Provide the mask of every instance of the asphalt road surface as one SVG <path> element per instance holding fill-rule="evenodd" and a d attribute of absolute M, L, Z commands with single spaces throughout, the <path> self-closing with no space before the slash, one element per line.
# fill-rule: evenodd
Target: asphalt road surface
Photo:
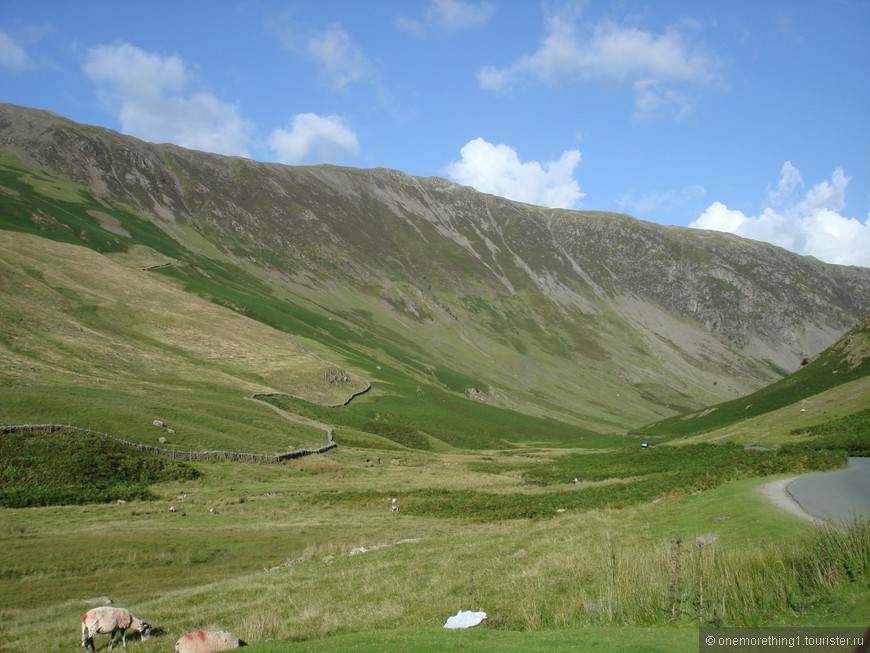
<path fill-rule="evenodd" d="M 848 461 L 848 468 L 829 472 L 819 472 L 801 476 L 790 482 L 787 487 L 788 494 L 808 513 L 823 519 L 841 523 L 848 523 L 857 517 L 870 518 L 870 457 L 851 457 Z"/>

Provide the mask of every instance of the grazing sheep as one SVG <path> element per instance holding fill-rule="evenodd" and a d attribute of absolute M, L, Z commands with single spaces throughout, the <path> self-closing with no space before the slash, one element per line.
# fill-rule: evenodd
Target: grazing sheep
<path fill-rule="evenodd" d="M 126 648 L 126 630 L 129 629 L 140 632 L 143 640 L 148 638 L 151 628 L 149 624 L 134 617 L 127 609 L 105 606 L 92 608 L 83 616 L 81 622 L 82 646 L 93 651 L 94 649 L 93 636 L 98 633 L 112 635 L 108 648 L 112 649 L 115 642 L 116 635 L 120 630 L 122 645 Z"/>
<path fill-rule="evenodd" d="M 213 653 L 237 648 L 247 645 L 242 641 L 231 632 L 227 631 L 207 631 L 200 630 L 183 635 L 176 643 L 175 653 Z"/>

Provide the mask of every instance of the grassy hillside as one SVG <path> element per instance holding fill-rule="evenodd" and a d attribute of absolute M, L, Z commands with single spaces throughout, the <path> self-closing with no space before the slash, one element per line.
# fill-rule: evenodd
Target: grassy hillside
<path fill-rule="evenodd" d="M 471 399 L 459 390 L 475 382 L 444 367 L 426 370 L 435 383 L 425 384 L 413 377 L 412 360 L 401 367 L 376 366 L 361 353 L 370 346 L 357 334 L 342 339 L 344 328 L 323 317 L 296 318 L 278 301 L 265 294 L 235 295 L 239 280 L 221 287 L 215 266 L 199 290 L 221 292 L 220 301 L 257 307 L 261 321 L 240 314 L 254 311 L 226 309 L 182 291 L 156 271 L 132 269 L 87 249 L 11 232 L 0 232 L 0 267 L 4 328 L 0 360 L 9 372 L 0 386 L 4 400 L 0 409 L 0 423 L 63 422 L 152 443 L 165 433 L 150 426 L 158 418 L 175 430 L 169 445 L 195 450 L 217 448 L 259 452 L 322 444 L 325 438 L 322 423 L 348 427 L 339 437 L 354 438 L 359 431 L 411 447 L 453 446 L 482 447 L 527 441 L 570 444 L 589 431 L 572 425 L 504 410 Z M 267 323 L 286 328 L 295 321 L 304 325 L 311 339 L 328 333 L 345 356 L 339 365 L 305 351 L 297 340 Z M 291 422 L 248 399 L 255 393 L 285 393 L 289 396 L 280 405 L 300 417 Z M 341 403 L 368 386 L 362 376 L 346 370 L 352 363 L 356 369 L 367 365 L 378 375 L 378 387 L 346 408 L 317 408 Z M 392 360 L 402 360 L 402 353 L 394 346 Z"/>
<path fill-rule="evenodd" d="M 24 108 L 0 104 L 2 138 L 0 227 L 90 248 L 119 264 L 149 270 L 154 278 L 294 337 L 302 348 L 370 382 L 375 390 L 434 404 L 444 392 L 515 412 L 573 424 L 585 431 L 615 432 L 745 393 L 785 374 L 806 354 L 827 346 L 870 297 L 870 277 L 866 271 L 830 266 L 763 245 L 694 230 L 664 228 L 626 216 L 597 212 L 551 211 L 490 196 L 442 180 L 414 178 L 397 171 L 270 165 L 147 143 Z M 417 388 L 441 391 L 421 396 Z"/>
<path fill-rule="evenodd" d="M 3 381 L 0 423 L 65 422 L 151 443 L 161 434 L 149 427 L 154 418 L 162 419 L 176 431 L 169 445 L 187 449 L 223 448 L 259 452 L 322 444 L 322 423 L 347 424 L 346 442 L 390 440 L 400 445 L 426 448 L 459 446 L 490 447 L 523 440 L 570 444 L 590 429 L 501 409 L 469 398 L 471 388 L 483 399 L 499 394 L 475 376 L 441 363 L 424 342 L 391 326 L 374 309 L 352 308 L 357 299 L 350 293 L 336 292 L 328 309 L 290 295 L 257 272 L 242 269 L 218 251 L 202 243 L 197 254 L 141 218 L 130 207 L 104 205 L 83 188 L 20 165 L 6 157 L 1 168 L 3 186 L 0 241 L 0 291 L 3 301 L 0 359 L 11 372 Z M 320 410 L 317 423 L 303 418 L 291 422 L 246 401 L 253 393 L 282 393 L 307 400 L 293 411 L 307 413 L 318 405 L 337 405 L 367 386 L 371 380 L 376 388 L 361 401 L 363 418 Z M 534 413 L 570 414 L 541 395 Z M 455 335 L 445 330 L 440 347 L 454 346 Z M 358 329 L 361 315 L 378 328 Z"/>
<path fill-rule="evenodd" d="M 1 384 L 0 422 L 5 424 L 60 422 L 107 432 L 127 439 L 154 444 L 165 433 L 151 425 L 158 418 L 174 430 L 169 445 L 193 450 L 218 448 L 272 452 L 325 441 L 324 429 L 285 420 L 267 408 L 248 400 L 253 392 L 292 392 L 315 401 L 340 402 L 366 386 L 363 380 L 351 373 L 344 384 L 331 384 L 327 376 L 336 366 L 302 350 L 291 337 L 160 282 L 147 271 L 129 269 L 85 248 L 54 243 L 41 238 L 0 231 L 0 264 L 3 330 L 0 340 L 0 361 L 7 371 Z"/>
<path fill-rule="evenodd" d="M 645 434 L 659 441 L 696 436 L 695 439 L 735 439 L 748 443 L 754 442 L 777 443 L 781 434 L 791 432 L 795 435 L 810 428 L 799 423 L 823 424 L 851 413 L 858 414 L 870 401 L 870 317 L 846 334 L 836 343 L 789 376 L 752 394 L 687 415 L 677 416 L 637 429 L 634 434 Z M 752 426 L 762 423 L 767 415 L 780 424 L 778 428 L 772 428 L 775 435 L 759 437 L 759 429 Z M 791 428 L 782 428 L 783 420 L 789 424 Z M 791 419 L 782 417 L 785 412 L 789 413 Z"/>
<path fill-rule="evenodd" d="M 180 462 L 129 449 L 124 445 L 93 434 L 66 429 L 51 432 L 43 431 L 12 433 L 0 435 L 0 506 L 8 508 L 22 508 L 35 506 L 68 505 L 153 499 L 149 486 L 163 482 L 192 480 L 200 477 L 200 472 Z"/>

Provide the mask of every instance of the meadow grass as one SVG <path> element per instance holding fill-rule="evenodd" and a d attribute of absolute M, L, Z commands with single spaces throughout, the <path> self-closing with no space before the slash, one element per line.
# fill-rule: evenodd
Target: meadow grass
<path fill-rule="evenodd" d="M 348 653 L 414 652 L 425 653 L 460 653 L 471 651 L 482 653 L 551 653 L 555 651 L 634 653 L 691 653 L 697 651 L 697 632 L 693 629 L 665 628 L 623 628 L 591 627 L 535 632 L 507 632 L 484 627 L 461 631 L 447 631 L 442 628 L 431 627 L 368 631 L 298 642 L 259 642 L 247 649 L 255 653 L 276 653 L 287 651 L 306 653 L 319 653 L 338 650 Z"/>
<path fill-rule="evenodd" d="M 815 623 L 837 623 L 836 598 L 853 587 L 867 587 L 867 524 L 846 531 L 819 531 L 775 508 L 755 489 L 759 478 L 740 479 L 700 493 L 661 497 L 622 508 L 573 509 L 532 519 L 441 517 L 406 510 L 409 497 L 436 485 L 507 494 L 537 492 L 544 498 L 549 488 L 527 488 L 512 469 L 499 474 L 477 470 L 479 463 L 515 460 L 516 452 L 444 454 L 405 452 L 392 462 L 371 463 L 384 452 L 341 448 L 323 456 L 282 465 L 193 463 L 202 478 L 152 485 L 155 498 L 127 503 L 0 510 L 0 616 L 6 645 L 61 652 L 77 641 L 76 625 L 88 598 L 107 595 L 160 628 L 166 635 L 130 645 L 143 652 L 169 649 L 179 634 L 198 628 L 230 628 L 258 650 L 320 650 L 332 646 L 356 646 L 358 650 L 428 650 L 471 642 L 485 650 L 545 650 L 548 645 L 572 643 L 573 649 L 644 650 L 689 650 L 698 625 L 801 625 L 810 613 Z M 446 633 L 439 627 L 460 609 L 484 609 L 490 616 L 477 634 Z M 564 453 L 539 449 L 529 453 L 543 465 Z M 334 490 L 358 499 L 337 502 L 327 499 Z M 398 496 L 400 512 L 390 513 L 388 498 Z M 866 594 L 854 610 L 869 607 Z"/>

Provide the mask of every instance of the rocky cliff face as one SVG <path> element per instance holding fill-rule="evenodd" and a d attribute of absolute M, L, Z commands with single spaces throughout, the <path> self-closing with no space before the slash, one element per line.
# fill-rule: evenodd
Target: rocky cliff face
<path fill-rule="evenodd" d="M 619 423 L 664 415 L 671 407 L 699 405 L 751 390 L 797 368 L 802 358 L 819 352 L 870 311 L 870 270 L 829 265 L 764 244 L 717 233 L 645 223 L 625 215 L 545 209 L 488 195 L 435 178 L 415 178 L 393 170 L 282 166 L 189 151 L 174 146 L 150 144 L 103 129 L 79 125 L 44 112 L 0 104 L 0 149 L 26 165 L 81 185 L 111 207 L 130 207 L 188 248 L 233 262 L 280 285 L 282 290 L 359 329 L 370 331 L 375 341 L 392 328 L 414 344 L 413 357 L 444 363 L 481 379 L 487 400 L 570 414 L 575 418 Z M 636 404 L 630 411 L 605 398 L 617 395 Z"/>

